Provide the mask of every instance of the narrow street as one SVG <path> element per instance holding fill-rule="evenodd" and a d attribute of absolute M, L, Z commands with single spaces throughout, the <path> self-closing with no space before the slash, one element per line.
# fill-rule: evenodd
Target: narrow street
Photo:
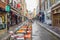
<path fill-rule="evenodd" d="M 33 20 L 35 21 L 32 23 L 32 40 L 60 40 L 60 39 L 48 31 L 38 24 L 38 21 Z M 26 25 L 26 22 L 25 23 Z M 18 24 L 18 26 L 19 26 L 19 25 Z M 11 28 L 11 30 L 12 30 L 12 29 Z M 15 30 L 15 29 L 14 28 L 14 30 Z"/>
<path fill-rule="evenodd" d="M 0 40 L 60 40 L 60 0 L 0 0 Z"/>
<path fill-rule="evenodd" d="M 43 28 L 35 21 L 34 22 L 32 25 L 32 40 L 60 40 L 60 39 L 59 39 L 55 36 Z"/>

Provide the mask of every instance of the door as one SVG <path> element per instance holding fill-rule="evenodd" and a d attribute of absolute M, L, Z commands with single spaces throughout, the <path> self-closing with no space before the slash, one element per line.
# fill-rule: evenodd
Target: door
<path fill-rule="evenodd" d="M 60 14 L 58 13 L 54 15 L 54 20 L 55 26 L 60 27 Z"/>
<path fill-rule="evenodd" d="M 53 20 L 54 26 L 58 26 L 59 24 L 58 25 L 59 22 L 58 18 L 59 20 L 58 15 L 59 14 L 54 14 L 53 16 Z"/>
<path fill-rule="evenodd" d="M 58 27 L 60 27 L 60 14 L 58 14 Z"/>

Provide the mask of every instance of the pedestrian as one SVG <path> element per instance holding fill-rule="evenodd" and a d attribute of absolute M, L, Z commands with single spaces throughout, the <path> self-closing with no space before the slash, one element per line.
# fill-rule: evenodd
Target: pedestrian
<path fill-rule="evenodd" d="M 9 27 L 7 25 L 7 32 L 9 32 Z"/>
<path fill-rule="evenodd" d="M 7 32 L 9 32 L 9 23 L 8 21 L 7 28 Z"/>

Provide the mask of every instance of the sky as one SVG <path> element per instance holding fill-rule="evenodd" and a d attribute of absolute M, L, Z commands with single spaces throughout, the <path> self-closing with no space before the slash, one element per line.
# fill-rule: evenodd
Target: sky
<path fill-rule="evenodd" d="M 27 9 L 30 11 L 33 11 L 34 7 L 35 9 L 37 5 L 37 0 L 26 0 Z"/>

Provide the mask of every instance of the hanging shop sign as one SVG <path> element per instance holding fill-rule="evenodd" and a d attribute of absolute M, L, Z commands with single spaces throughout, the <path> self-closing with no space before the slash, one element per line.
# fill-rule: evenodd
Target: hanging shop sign
<path fill-rule="evenodd" d="M 21 4 L 17 4 L 17 8 L 20 8 L 21 6 Z"/>
<path fill-rule="evenodd" d="M 7 5 L 6 4 L 5 11 L 10 12 L 11 7 L 9 6 L 11 5 Z"/>

